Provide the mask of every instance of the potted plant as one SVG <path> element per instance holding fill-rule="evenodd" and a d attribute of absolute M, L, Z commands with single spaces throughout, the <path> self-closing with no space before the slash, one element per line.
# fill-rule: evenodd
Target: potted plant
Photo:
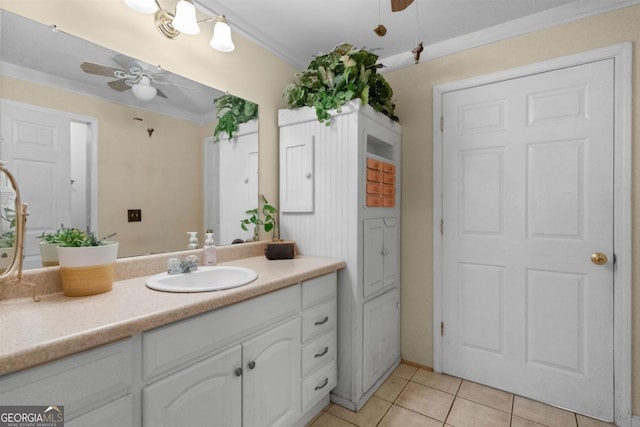
<path fill-rule="evenodd" d="M 229 140 L 233 139 L 234 135 L 239 129 L 239 125 L 247 122 L 258 117 L 258 105 L 252 102 L 230 94 L 227 94 L 213 100 L 217 110 L 218 121 L 214 131 L 214 142 L 218 142 L 222 134 L 227 134 Z"/>
<path fill-rule="evenodd" d="M 340 111 L 340 107 L 353 99 L 360 99 L 364 105 L 369 104 L 373 109 L 386 115 L 394 121 L 399 120 L 395 113 L 395 105 L 392 101 L 393 91 L 384 77 L 376 71 L 383 65 L 377 63 L 378 56 L 368 51 L 355 48 L 349 44 L 341 44 L 329 53 L 315 57 L 311 62 L 307 69 L 295 75 L 293 80 L 285 89 L 283 95 L 289 108 L 297 108 L 307 106 L 315 108 L 317 117 L 320 122 L 330 125 L 331 116 L 330 110 Z"/>
<path fill-rule="evenodd" d="M 55 243 L 60 267 L 60 275 L 64 296 L 86 296 L 106 292 L 112 289 L 118 246 L 117 242 L 106 240 L 113 235 L 100 239 L 96 238 L 94 233 L 89 233 L 73 228 L 61 228 L 55 234 L 50 243 Z"/>
<path fill-rule="evenodd" d="M 264 195 L 260 195 L 262 205 L 262 209 L 257 208 L 245 211 L 249 217 L 241 220 L 241 227 L 244 231 L 248 231 L 248 226 L 253 224 L 254 228 L 254 240 L 259 240 L 259 227 L 262 226 L 265 232 L 273 232 L 272 237 L 272 241 L 279 241 L 279 231 L 277 220 L 277 208 L 269 204 L 269 203 Z M 261 212 L 263 217 L 261 219 L 259 213 Z"/>
<path fill-rule="evenodd" d="M 57 247 L 58 245 L 56 241 L 57 235 L 62 229 L 55 233 L 47 233 L 43 232 L 41 236 L 37 236 L 38 240 L 40 238 L 39 247 L 41 259 L 41 263 L 43 267 L 53 266 L 57 266 L 59 265 L 57 253 Z"/>

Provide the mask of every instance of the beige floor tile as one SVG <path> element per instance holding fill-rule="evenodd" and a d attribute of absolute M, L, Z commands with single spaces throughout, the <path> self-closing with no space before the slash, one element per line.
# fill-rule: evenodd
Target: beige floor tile
<path fill-rule="evenodd" d="M 615 427 L 616 424 L 608 423 L 578 414 L 576 415 L 577 419 L 578 427 Z"/>
<path fill-rule="evenodd" d="M 513 415 L 512 420 L 511 427 L 547 427 L 542 424 L 532 421 Z"/>
<path fill-rule="evenodd" d="M 472 382 L 467 381 L 463 381 L 459 389 L 457 396 L 469 400 L 506 412 L 510 413 L 512 409 L 513 395 L 509 393 Z"/>
<path fill-rule="evenodd" d="M 397 398 L 400 393 L 404 388 L 409 381 L 398 376 L 390 375 L 387 379 L 375 393 L 374 396 L 378 397 L 387 401 L 392 402 Z"/>
<path fill-rule="evenodd" d="M 442 422 L 435 420 L 396 405 L 393 405 L 389 410 L 377 427 L 442 427 Z"/>
<path fill-rule="evenodd" d="M 447 423 L 455 427 L 510 427 L 511 414 L 461 398 L 456 398 L 450 413 L 446 420 Z"/>
<path fill-rule="evenodd" d="M 517 396 L 514 397 L 513 413 L 514 415 L 552 427 L 573 427 L 577 426 L 575 414 L 564 410 L 531 400 Z"/>
<path fill-rule="evenodd" d="M 392 375 L 395 376 L 401 377 L 401 378 L 409 380 L 414 374 L 418 369 L 417 367 L 401 363 L 393 372 Z"/>
<path fill-rule="evenodd" d="M 308 425 L 310 427 L 353 427 L 354 425 L 344 420 L 329 413 L 323 412 L 318 418 Z"/>
<path fill-rule="evenodd" d="M 444 421 L 453 402 L 454 396 L 450 394 L 428 387 L 415 383 L 410 381 L 394 402 L 398 405 L 435 419 L 440 421 Z"/>
<path fill-rule="evenodd" d="M 411 381 L 455 395 L 457 392 L 462 380 L 458 378 L 422 369 L 418 369 L 411 379 Z"/>
<path fill-rule="evenodd" d="M 372 396 L 369 400 L 360 410 L 359 412 L 354 412 L 335 404 L 330 407 L 327 412 L 351 423 L 361 427 L 367 427 L 376 426 L 391 406 L 391 403 L 379 398 Z"/>

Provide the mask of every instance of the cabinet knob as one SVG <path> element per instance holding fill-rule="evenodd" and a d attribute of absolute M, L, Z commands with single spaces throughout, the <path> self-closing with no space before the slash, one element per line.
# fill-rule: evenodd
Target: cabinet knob
<path fill-rule="evenodd" d="M 236 368 L 234 371 L 235 376 L 239 377 L 240 376 L 241 376 L 243 372 L 242 368 Z"/>
<path fill-rule="evenodd" d="M 305 174 L 305 177 L 308 179 L 310 179 L 312 175 L 309 171 L 308 173 Z"/>
<path fill-rule="evenodd" d="M 255 368 L 256 364 L 256 362 L 254 361 L 250 361 L 248 364 L 248 368 L 252 370 L 253 369 Z"/>

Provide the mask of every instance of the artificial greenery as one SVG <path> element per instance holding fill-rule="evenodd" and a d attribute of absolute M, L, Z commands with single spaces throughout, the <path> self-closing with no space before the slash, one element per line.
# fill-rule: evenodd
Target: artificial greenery
<path fill-rule="evenodd" d="M 261 212 L 264 218 L 260 218 L 259 214 L 260 210 L 259 208 L 252 209 L 245 212 L 249 217 L 241 220 L 241 228 L 246 231 L 248 231 L 248 225 L 254 224 L 254 239 L 258 240 L 259 227 L 263 226 L 265 232 L 275 231 L 277 228 L 277 208 L 269 204 L 269 203 L 264 195 L 260 195 L 262 206 Z"/>
<path fill-rule="evenodd" d="M 0 235 L 0 248 L 9 248 L 15 246 L 15 227 L 16 225 L 15 210 L 6 206 L 4 209 L 4 214 L 0 216 L 1 219 L 9 222 L 9 226 L 10 230 Z"/>
<path fill-rule="evenodd" d="M 98 239 L 93 232 L 87 232 L 74 228 L 66 228 L 63 226 L 54 233 L 44 233 L 39 238 L 41 242 L 50 243 L 63 247 L 84 247 L 99 246 L 107 244 L 107 239 L 115 235 L 115 233 L 105 237 Z"/>
<path fill-rule="evenodd" d="M 226 94 L 214 100 L 217 112 L 218 121 L 214 131 L 214 142 L 218 142 L 222 134 L 227 134 L 230 141 L 234 135 L 238 130 L 240 124 L 247 122 L 258 117 L 258 105 L 254 103 L 230 94 Z"/>
<path fill-rule="evenodd" d="M 376 72 L 382 65 L 377 63 L 378 56 L 368 51 L 355 48 L 349 44 L 341 44 L 330 53 L 315 57 L 311 62 L 306 70 L 296 74 L 293 81 L 285 88 L 283 96 L 289 108 L 296 108 L 306 106 L 315 107 L 317 117 L 320 122 L 330 125 L 330 109 L 340 111 L 340 107 L 349 101 L 357 98 L 361 99 L 362 103 L 371 105 L 373 109 L 386 115 L 395 121 L 399 120 L 395 113 L 395 105 L 392 101 L 393 91 L 384 77 Z"/>

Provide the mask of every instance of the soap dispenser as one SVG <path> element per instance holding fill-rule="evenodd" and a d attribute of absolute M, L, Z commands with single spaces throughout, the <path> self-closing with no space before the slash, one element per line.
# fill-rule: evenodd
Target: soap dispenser
<path fill-rule="evenodd" d="M 213 237 L 213 229 L 207 229 L 205 234 L 206 238 L 204 243 L 204 247 L 205 265 L 212 266 L 216 265 L 217 260 L 217 256 L 215 244 Z"/>

